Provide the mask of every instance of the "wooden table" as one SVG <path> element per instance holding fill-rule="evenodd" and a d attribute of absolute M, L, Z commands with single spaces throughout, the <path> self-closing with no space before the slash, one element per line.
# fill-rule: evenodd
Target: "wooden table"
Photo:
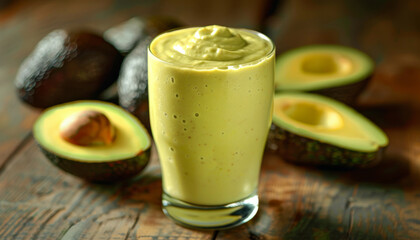
<path fill-rule="evenodd" d="M 171 0 L 119 1 L 114 0 L 92 1 L 81 0 L 45 1 L 22 1 L 1 1 L 0 20 L 0 239 L 177 239 L 420 239 L 420 2 L 415 0 L 393 1 L 367 1 L 357 4 L 353 1 L 269 0 L 259 1 L 219 0 L 215 1 Z M 160 169 L 156 153 L 152 157 L 152 162 L 141 176 L 130 182 L 111 185 L 96 185 L 85 182 L 60 171 L 49 163 L 36 147 L 31 132 L 32 125 L 39 113 L 18 101 L 14 89 L 14 79 L 19 65 L 43 36 L 55 28 L 88 27 L 100 32 L 133 16 L 147 16 L 156 14 L 174 16 L 189 25 L 221 24 L 236 27 L 246 27 L 263 31 L 275 40 L 278 53 L 290 48 L 313 43 L 338 43 L 358 48 L 372 56 L 377 64 L 374 78 L 360 98 L 356 108 L 383 128 L 390 138 L 390 144 L 382 163 L 372 169 L 340 171 L 327 170 L 291 165 L 272 153 L 265 153 L 259 189 L 261 203 L 258 215 L 247 224 L 227 231 L 198 231 L 180 227 L 164 216 L 160 209 L 161 183 Z"/>

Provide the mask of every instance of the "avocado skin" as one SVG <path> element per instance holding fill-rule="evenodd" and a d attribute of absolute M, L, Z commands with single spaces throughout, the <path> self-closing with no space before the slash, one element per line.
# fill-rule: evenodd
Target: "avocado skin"
<path fill-rule="evenodd" d="M 115 48 L 101 37 L 89 31 L 81 30 L 67 30 L 59 29 L 50 33 L 40 41 L 35 49 L 23 62 L 18 72 L 15 83 L 19 98 L 23 101 L 32 106 L 38 108 L 44 108 L 70 101 L 82 99 L 94 99 L 98 97 L 100 93 L 116 81 L 118 76 L 123 57 Z"/>
<path fill-rule="evenodd" d="M 137 45 L 126 57 L 123 62 L 118 80 L 118 95 L 119 105 L 137 117 L 150 132 L 149 108 L 148 101 L 148 63 L 147 58 L 148 54 L 147 50 L 154 37 L 163 32 L 183 26 L 184 25 L 171 17 L 157 16 L 151 16 L 144 20 L 144 35 L 139 41 Z"/>
<path fill-rule="evenodd" d="M 150 16 L 145 18 L 138 17 L 134 17 L 124 22 L 110 28 L 103 34 L 104 38 L 110 43 L 114 45 L 121 53 L 121 54 L 125 56 L 131 52 L 141 41 L 148 37 L 154 37 L 161 33 L 174 28 L 178 28 L 183 26 L 183 24 L 175 19 L 167 16 Z"/>
<path fill-rule="evenodd" d="M 113 45 L 119 50 L 121 54 L 125 56 L 131 52 L 135 48 L 139 41 L 143 40 L 147 35 L 145 28 L 145 24 L 144 20 L 138 17 L 134 17 L 124 22 L 112 27 L 105 31 L 103 35 L 104 39 Z"/>
<path fill-rule="evenodd" d="M 380 148 L 374 152 L 359 152 L 343 148 L 294 134 L 272 123 L 268 139 L 269 145 L 274 145 L 274 151 L 280 155 L 285 160 L 294 163 L 306 165 L 312 165 L 337 168 L 365 168 L 373 166 L 379 163 L 384 155 L 385 147 Z"/>
<path fill-rule="evenodd" d="M 148 164 L 150 157 L 150 148 L 138 155 L 134 157 L 110 162 L 87 162 L 77 161 L 58 156 L 52 152 L 44 148 L 39 143 L 38 146 L 47 158 L 56 166 L 64 171 L 73 175 L 91 182 L 102 183 L 111 183 L 129 179 L 140 173 Z"/>
<path fill-rule="evenodd" d="M 125 59 L 122 65 L 120 76 L 118 80 L 118 87 L 119 105 L 137 117 L 150 132 L 149 108 L 148 105 L 148 72 L 147 49 L 152 40 L 151 36 L 141 41 L 138 45 Z"/>
<path fill-rule="evenodd" d="M 372 76 L 372 75 L 360 81 L 351 84 L 334 87 L 321 89 L 319 90 L 310 91 L 310 93 L 313 93 L 323 95 L 334 99 L 342 102 L 348 105 L 355 105 L 357 98 L 367 86 Z"/>
<path fill-rule="evenodd" d="M 357 49 L 342 45 L 326 44 L 309 45 L 298 47 L 294 49 L 291 49 L 282 54 L 277 57 L 277 62 L 281 65 L 288 63 L 287 58 L 290 62 L 290 56 L 297 54 L 310 53 L 314 50 L 320 50 L 321 52 L 325 50 L 332 51 L 344 56 L 348 54 L 358 57 L 351 61 L 359 61 L 366 68 L 354 70 L 352 71 L 360 74 L 357 75 L 340 77 L 333 82 L 330 81 L 330 84 L 319 85 L 317 86 L 305 84 L 301 86 L 296 86 L 292 88 L 286 84 L 282 86 L 276 86 L 276 92 L 305 92 L 318 94 L 326 96 L 352 106 L 356 105 L 357 98 L 366 87 L 374 74 L 375 64 L 371 58 L 363 52 Z M 343 78 L 352 81 L 343 82 Z M 281 71 L 281 67 L 279 70 L 277 65 L 276 67 L 276 71 Z M 315 76 L 317 74 L 311 73 Z M 321 77 L 322 75 L 317 76 Z"/>

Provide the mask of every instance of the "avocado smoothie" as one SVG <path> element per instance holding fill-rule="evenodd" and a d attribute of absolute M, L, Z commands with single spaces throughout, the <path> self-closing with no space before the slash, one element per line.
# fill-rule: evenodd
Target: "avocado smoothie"
<path fill-rule="evenodd" d="M 165 33 L 155 38 L 150 45 L 148 59 L 150 116 L 152 131 L 160 159 L 164 193 L 176 199 L 189 204 L 208 206 L 224 205 L 245 199 L 256 192 L 261 162 L 266 139 L 271 122 L 274 85 L 274 47 L 271 41 L 263 35 L 249 30 L 228 28 L 220 26 L 209 26 L 200 28 L 188 28 Z"/>

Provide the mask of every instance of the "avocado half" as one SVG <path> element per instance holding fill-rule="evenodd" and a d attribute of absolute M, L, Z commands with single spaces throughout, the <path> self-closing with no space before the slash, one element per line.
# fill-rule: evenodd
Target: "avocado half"
<path fill-rule="evenodd" d="M 374 64 L 370 57 L 361 51 L 348 47 L 336 45 L 309 45 L 288 51 L 277 57 L 275 82 L 277 91 L 300 91 L 316 93 L 330 97 L 348 104 L 354 103 L 357 97 L 366 86 L 373 73 L 374 68 Z"/>
<path fill-rule="evenodd" d="M 278 153 L 286 160 L 297 163 L 316 165 L 344 167 L 364 167 L 371 166 L 379 162 L 388 143 L 388 139 L 385 133 L 372 122 L 351 108 L 342 103 L 327 97 L 315 94 L 305 93 L 281 93 L 275 95 L 274 99 L 273 120 L 273 125 L 269 141 L 276 144 Z"/>
<path fill-rule="evenodd" d="M 85 100 L 83 101 L 76 101 L 54 106 L 45 110 L 36 121 L 33 128 L 33 135 L 41 150 L 52 163 L 67 172 L 84 179 L 95 182 L 112 182 L 127 179 L 136 175 L 144 169 L 149 160 L 151 144 L 151 139 L 147 131 L 138 120 L 138 119 L 120 107 L 110 103 L 98 101 Z M 110 144 L 99 144 L 86 146 L 82 146 L 71 143 L 62 138 L 59 129 L 62 122 L 73 114 L 85 110 L 91 110 L 103 113 L 108 118 L 112 125 L 115 133 L 114 141 Z"/>

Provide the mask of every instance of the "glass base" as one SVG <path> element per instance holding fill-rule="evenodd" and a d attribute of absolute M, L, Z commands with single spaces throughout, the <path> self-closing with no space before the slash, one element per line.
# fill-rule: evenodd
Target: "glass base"
<path fill-rule="evenodd" d="M 196 205 L 182 201 L 172 197 L 165 193 L 162 196 L 162 207 L 165 214 L 179 224 L 190 228 L 207 229 L 225 229 L 235 227 L 247 222 L 255 216 L 258 210 L 258 206 L 259 200 L 256 192 L 248 197 L 237 202 L 226 204 L 228 205 L 212 205 L 208 206 L 204 205 Z"/>

